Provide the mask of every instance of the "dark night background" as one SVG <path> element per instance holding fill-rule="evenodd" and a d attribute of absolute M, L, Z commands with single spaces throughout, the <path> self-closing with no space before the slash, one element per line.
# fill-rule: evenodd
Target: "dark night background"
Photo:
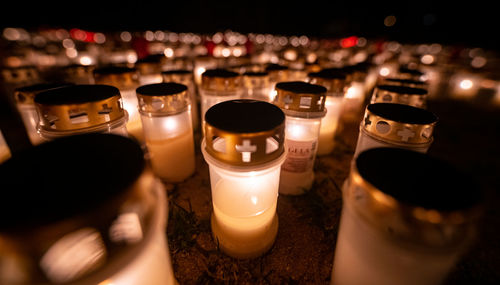
<path fill-rule="evenodd" d="M 436 42 L 464 46 L 500 49 L 500 42 L 497 31 L 500 25 L 496 19 L 500 13 L 493 6 L 495 1 L 455 1 L 447 3 L 435 1 L 401 1 L 392 3 L 387 1 L 372 1 L 364 3 L 360 1 L 333 1 L 305 0 L 301 2 L 289 1 L 267 1 L 263 0 L 247 1 L 212 1 L 192 0 L 166 1 L 140 0 L 106 1 L 89 0 L 85 1 L 58 0 L 33 2 L 17 1 L 2 2 L 0 26 L 85 28 L 99 31 L 128 29 L 132 30 L 161 29 L 179 32 L 211 33 L 228 29 L 244 33 L 252 32 L 291 35 L 303 35 L 329 37 L 343 37 L 353 35 L 364 36 L 369 38 L 378 37 L 410 43 L 423 43 Z M 396 16 L 397 20 L 395 26 L 387 27 L 383 26 L 384 18 L 390 15 Z"/>

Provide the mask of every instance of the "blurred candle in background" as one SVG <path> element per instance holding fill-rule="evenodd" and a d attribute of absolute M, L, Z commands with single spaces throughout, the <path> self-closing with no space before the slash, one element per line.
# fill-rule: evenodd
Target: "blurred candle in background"
<path fill-rule="evenodd" d="M 378 147 L 388 147 L 403 148 L 424 153 L 427 152 L 433 141 L 433 131 L 439 119 L 432 112 L 422 109 L 407 105 L 388 103 L 375 103 L 367 105 L 364 117 L 360 125 L 360 130 L 354 156 L 355 157 L 365 150 Z"/>
<path fill-rule="evenodd" d="M 465 176 L 443 162 L 418 152 L 393 148 L 374 148 L 361 153 L 352 164 L 348 180 L 343 189 L 343 204 L 339 230 L 336 245 L 331 284 L 364 284 L 385 285 L 408 284 L 413 285 L 441 284 L 449 272 L 472 243 L 476 234 L 476 222 L 481 213 L 482 201 L 480 189 Z"/>
<path fill-rule="evenodd" d="M 281 82 L 276 85 L 277 95 L 274 100 L 274 104 L 282 109 L 286 116 L 286 124 L 285 133 L 287 152 L 287 158 L 282 167 L 281 172 L 281 178 L 279 191 L 281 194 L 296 195 L 302 194 L 311 189 L 314 179 L 314 173 L 313 168 L 317 150 L 321 121 L 326 113 L 325 106 L 326 94 L 327 90 L 323 86 L 297 81 L 291 82 Z"/>
<path fill-rule="evenodd" d="M 161 72 L 162 72 L 162 67 L 164 63 L 167 59 L 162 53 L 157 55 L 150 55 L 144 58 L 140 59 L 135 62 L 135 67 L 139 73 L 139 81 L 140 85 L 144 85 L 157 83 L 161 83 L 163 80 Z"/>
<path fill-rule="evenodd" d="M 327 89 L 325 105 L 327 112 L 325 116 L 321 121 L 320 134 L 318 144 L 318 148 L 317 155 L 326 155 L 332 152 L 334 148 L 334 137 L 336 132 L 344 98 L 346 74 L 337 69 L 326 69 L 315 73 L 309 73 L 309 82 L 315 84 L 323 86 Z"/>
<path fill-rule="evenodd" d="M 113 133 L 128 136 L 126 126 L 127 119 L 126 114 L 122 106 L 122 100 L 119 90 L 115 87 L 107 85 L 73 85 L 48 90 L 38 93 L 34 100 L 38 116 L 38 122 L 37 130 L 43 139 L 48 140 L 52 140 L 60 137 L 85 133 Z"/>
<path fill-rule="evenodd" d="M 0 166 L 0 188 L 4 190 L 0 215 L 11 217 L 0 222 L 0 284 L 73 284 L 83 285 L 106 284 L 124 285 L 133 284 L 170 285 L 176 284 L 174 277 L 165 233 L 168 213 L 164 187 L 153 175 L 145 163 L 141 147 L 134 141 L 125 137 L 107 134 L 87 134 L 62 138 L 39 145 L 20 153 Z"/>
<path fill-rule="evenodd" d="M 104 84 L 113 86 L 119 89 L 123 102 L 123 108 L 128 112 L 127 130 L 129 134 L 142 143 L 144 143 L 143 133 L 140 115 L 138 111 L 138 103 L 135 90 L 139 85 L 139 76 L 136 69 L 132 68 L 117 66 L 109 66 L 105 67 L 101 67 L 94 70 L 95 84 Z"/>
<path fill-rule="evenodd" d="M 280 180 L 280 168 L 286 157 L 286 152 L 284 148 L 284 138 L 285 116 L 279 108 L 267 102 L 250 100 L 231 100 L 214 105 L 206 112 L 205 137 L 202 143 L 202 151 L 204 158 L 209 165 L 213 207 L 213 214 L 211 220 L 212 232 L 217 243 L 221 250 L 233 257 L 240 258 L 252 258 L 262 255 L 272 247 L 278 231 L 278 219 L 276 210 L 279 184 Z"/>
<path fill-rule="evenodd" d="M 94 77 L 93 72 L 95 68 L 95 65 L 72 64 L 64 67 L 62 69 L 64 80 L 76 84 L 94 84 Z"/>
<path fill-rule="evenodd" d="M 189 96 L 186 85 L 170 82 L 172 83 L 160 83 L 141 86 L 137 89 L 137 93 L 145 140 L 154 173 L 164 181 L 174 183 L 181 182 L 191 176 L 195 170 L 195 160 L 193 134 Z"/>
<path fill-rule="evenodd" d="M 371 99 L 371 103 L 395 103 L 408 105 L 420 108 L 426 108 L 427 90 L 421 88 L 417 88 L 405 86 L 387 85 L 377 85 L 374 90 Z"/>
<path fill-rule="evenodd" d="M 192 71 L 185 69 L 171 69 L 173 70 L 164 71 L 162 72 L 163 82 L 173 82 L 182 84 L 187 86 L 188 90 L 189 98 L 191 102 L 191 113 L 193 128 L 193 130 L 198 130 L 199 126 L 199 99 L 197 95 L 197 91 Z"/>
<path fill-rule="evenodd" d="M 266 72 L 244 72 L 243 77 L 244 93 L 243 98 L 247 99 L 262 100 L 260 101 L 272 102 L 273 98 L 270 98 L 271 90 L 271 84 L 269 74 Z"/>

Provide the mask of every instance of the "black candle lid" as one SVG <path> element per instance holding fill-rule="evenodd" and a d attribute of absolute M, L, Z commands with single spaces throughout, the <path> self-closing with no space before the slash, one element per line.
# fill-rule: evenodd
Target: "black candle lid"
<path fill-rule="evenodd" d="M 0 215 L 6 218 L 0 219 L 0 231 L 20 230 L 47 225 L 77 216 L 91 214 L 98 210 L 115 208 L 119 207 L 116 200 L 123 200 L 124 196 L 144 170 L 145 164 L 141 147 L 132 140 L 121 136 L 106 134 L 87 134 L 65 137 L 39 145 L 17 155 L 0 165 L 0 189 L 2 189 L 2 198 L 0 202 Z"/>
<path fill-rule="evenodd" d="M 192 74 L 192 71 L 185 69 L 173 69 L 175 70 L 170 70 L 164 71 L 161 73 L 167 75 L 174 74 Z"/>
<path fill-rule="evenodd" d="M 380 191 L 392 197 L 399 202 L 409 206 L 415 206 L 447 212 L 463 210 L 476 206 L 482 197 L 482 193 L 470 178 L 444 162 L 421 153 L 403 149 L 389 148 L 375 148 L 363 152 L 356 158 L 356 167 L 361 177 Z"/>
<path fill-rule="evenodd" d="M 167 82 L 169 83 L 160 83 L 144 85 L 136 89 L 136 93 L 141 95 L 150 96 L 165 96 L 177 94 L 181 93 L 187 90 L 187 86 L 182 84 L 171 82 Z"/>
<path fill-rule="evenodd" d="M 299 94 L 322 94 L 327 92 L 327 89 L 324 87 L 316 84 L 312 84 L 300 81 L 293 81 L 289 82 L 281 82 L 276 84 L 276 89 Z"/>
<path fill-rule="evenodd" d="M 373 114 L 391 121 L 408 124 L 417 124 L 421 125 L 426 124 L 430 124 L 434 123 L 438 121 L 438 117 L 431 112 L 424 109 L 402 104 L 388 103 L 376 103 L 367 105 L 367 110 Z"/>
<path fill-rule="evenodd" d="M 269 72 L 270 71 L 274 71 L 286 70 L 290 69 L 286 66 L 281 65 L 277 64 L 268 64 L 270 65 L 266 66 L 265 70 Z"/>
<path fill-rule="evenodd" d="M 136 69 L 122 66 L 104 66 L 102 67 L 96 68 L 93 72 L 94 74 L 99 75 L 109 75 L 116 74 L 131 73 L 136 72 Z"/>
<path fill-rule="evenodd" d="M 420 88 L 415 88 L 406 86 L 386 85 L 378 85 L 377 88 L 378 89 L 389 92 L 408 95 L 425 95 L 428 93 L 427 90 Z"/>
<path fill-rule="evenodd" d="M 235 72 L 227 70 L 228 69 L 210 69 L 203 72 L 202 76 L 205 77 L 213 77 L 226 78 L 230 78 L 239 76 L 239 74 Z"/>

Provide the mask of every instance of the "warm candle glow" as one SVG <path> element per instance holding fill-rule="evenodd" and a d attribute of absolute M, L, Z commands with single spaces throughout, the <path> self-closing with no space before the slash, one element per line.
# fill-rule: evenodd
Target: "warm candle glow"
<path fill-rule="evenodd" d="M 334 145 L 334 138 L 337 127 L 340 114 L 342 107 L 343 97 L 326 96 L 325 106 L 327 110 L 327 112 L 325 116 L 321 122 L 319 139 L 318 144 L 318 149 L 317 154 L 321 155 L 330 153 L 333 149 Z"/>
<path fill-rule="evenodd" d="M 128 120 L 126 126 L 128 133 L 138 140 L 139 142 L 144 143 L 144 137 L 142 127 L 141 119 L 140 115 L 138 111 L 138 102 L 135 90 L 120 90 L 122 98 L 123 104 L 123 108 L 127 111 L 128 115 Z"/>
<path fill-rule="evenodd" d="M 1 132 L 0 133 L 0 163 L 1 163 L 10 158 L 11 156 L 10 150 L 6 143 L 4 138 Z"/>

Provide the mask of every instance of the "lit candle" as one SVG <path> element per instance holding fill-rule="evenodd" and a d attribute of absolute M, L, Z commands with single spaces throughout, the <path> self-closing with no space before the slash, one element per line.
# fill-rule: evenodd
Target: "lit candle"
<path fill-rule="evenodd" d="M 162 53 L 158 55 L 151 55 L 144 58 L 140 59 L 135 62 L 135 66 L 139 73 L 139 81 L 140 85 L 144 85 L 157 83 L 161 83 L 163 80 L 161 73 L 162 71 L 162 65 L 166 58 Z"/>
<path fill-rule="evenodd" d="M 1 70 L 4 83 L 10 88 L 14 88 L 21 87 L 25 85 L 36 83 L 40 81 L 40 76 L 38 70 L 33 66 L 19 66 L 21 67 L 4 68 Z"/>
<path fill-rule="evenodd" d="M 321 121 L 325 114 L 326 88 L 322 86 L 298 81 L 291 82 L 281 82 L 276 85 L 277 95 L 275 98 L 274 104 L 281 108 L 286 115 L 286 128 L 285 132 L 287 149 L 287 158 L 282 167 L 279 192 L 283 194 L 294 195 L 299 195 L 304 193 L 311 188 L 314 180 L 314 173 L 313 168 L 317 150 Z"/>
<path fill-rule="evenodd" d="M 325 105 L 327 112 L 321 123 L 317 155 L 326 155 L 332 152 L 334 147 L 334 138 L 338 123 L 344 97 L 346 74 L 335 69 L 325 69 L 320 72 L 313 73 L 309 73 L 309 83 L 316 84 L 323 86 L 327 89 Z"/>
<path fill-rule="evenodd" d="M 194 81 L 193 72 L 189 70 L 185 69 L 175 69 L 162 72 L 163 82 L 173 82 L 182 84 L 187 86 L 188 90 L 189 97 L 191 101 L 191 114 L 193 129 L 197 130 L 199 126 L 199 109 L 198 107 L 199 101 L 196 90 L 196 86 Z"/>
<path fill-rule="evenodd" d="M 393 103 L 404 104 L 420 108 L 425 108 L 426 104 L 427 90 L 421 88 L 417 88 L 405 86 L 387 85 L 377 85 L 374 90 L 371 99 L 371 103 Z"/>
<path fill-rule="evenodd" d="M 1 130 L 0 133 L 0 164 L 11 157 L 10 149 L 9 148 L 3 136 Z"/>
<path fill-rule="evenodd" d="M 218 103 L 230 100 L 239 99 L 243 96 L 243 89 L 241 77 L 238 73 L 223 69 L 211 69 L 204 72 L 202 76 L 202 83 L 200 91 L 201 99 L 201 111 L 202 125 L 204 122 L 205 114 L 210 107 Z"/>
<path fill-rule="evenodd" d="M 195 161 L 193 135 L 190 110 L 190 102 L 187 91 L 187 86 L 176 83 L 158 83 L 139 87 L 136 92 L 139 100 L 139 106 L 146 143 L 154 173 L 163 180 L 174 183 L 183 181 L 193 174 L 195 170 Z"/>
<path fill-rule="evenodd" d="M 450 94 L 453 98 L 458 99 L 472 99 L 478 94 L 480 87 L 480 78 L 477 74 L 473 74 L 464 72 L 457 72 L 455 75 L 451 76 L 449 83 Z"/>
<path fill-rule="evenodd" d="M 38 122 L 37 130 L 43 139 L 50 140 L 65 136 L 94 132 L 103 133 L 112 133 L 127 136 L 126 121 L 126 114 L 122 106 L 122 101 L 119 90 L 113 86 L 105 85 L 73 85 L 48 90 L 38 93 L 35 98 L 34 101 L 38 116 Z"/>
<path fill-rule="evenodd" d="M 133 140 L 120 136 L 105 134 L 87 134 L 62 138 L 36 146 L 0 165 L 0 188 L 9 192 L 1 198 L 5 203 L 0 210 L 0 214 L 11 217 L 0 222 L 0 284 L 79 284 L 83 285 L 108 284 L 122 285 L 133 284 L 171 285 L 176 284 L 173 273 L 165 232 L 168 213 L 164 186 L 154 176 L 146 165 L 141 147 Z M 20 189 L 38 189 L 29 193 L 29 199 Z M 31 179 L 25 179 L 28 173 Z"/>
<path fill-rule="evenodd" d="M 433 139 L 433 131 L 437 123 L 438 119 L 432 112 L 419 108 L 407 105 L 388 103 L 374 103 L 367 106 L 365 112 L 364 118 L 361 123 L 356 149 L 354 155 L 355 157 L 363 151 L 371 148 L 382 147 L 404 148 L 424 153 L 428 150 L 432 143 Z"/>
<path fill-rule="evenodd" d="M 290 80 L 290 76 L 289 69 L 287 66 L 276 64 L 269 64 L 265 67 L 265 71 L 268 72 L 271 84 L 271 90 L 275 90 L 276 83 L 288 81 Z M 270 99 L 274 100 L 274 96 Z"/>
<path fill-rule="evenodd" d="M 244 72 L 243 77 L 244 93 L 243 98 L 248 99 L 260 100 L 261 101 L 272 102 L 273 98 L 271 98 L 271 84 L 269 74 L 266 72 Z"/>
<path fill-rule="evenodd" d="M 37 126 L 39 121 L 38 115 L 35 108 L 34 99 L 37 94 L 43 91 L 55 88 L 72 85 L 69 83 L 42 83 L 38 84 L 30 85 L 18 88 L 15 90 L 14 95 L 16 102 L 17 108 L 20 114 L 29 136 L 31 143 L 34 145 L 40 144 L 43 140 L 37 130 Z"/>
<path fill-rule="evenodd" d="M 199 56 L 194 59 L 194 76 L 195 82 L 198 87 L 200 87 L 202 83 L 202 74 L 207 70 L 212 69 L 216 69 L 218 66 L 218 62 L 216 58 L 209 56 Z"/>
<path fill-rule="evenodd" d="M 473 241 L 476 232 L 475 223 L 481 212 L 481 197 L 479 189 L 463 175 L 448 165 L 425 154 L 402 149 L 390 148 L 377 148 L 362 152 L 351 166 L 349 181 L 342 190 L 343 194 L 343 204 L 332 272 L 331 284 L 353 285 L 358 284 L 389 285 L 404 284 L 415 285 L 442 284 L 446 276 Z"/>
<path fill-rule="evenodd" d="M 278 192 L 280 177 L 280 167 L 286 157 L 284 146 L 284 132 L 285 116 L 279 108 L 267 102 L 248 100 L 231 100 L 214 105 L 207 112 L 205 118 L 205 137 L 202 143 L 202 154 L 209 165 L 213 207 L 213 214 L 211 220 L 212 232 L 218 245 L 226 254 L 238 258 L 253 258 L 261 255 L 272 247 L 278 231 L 278 220 L 276 210 Z"/>
<path fill-rule="evenodd" d="M 127 128 L 128 133 L 140 142 L 144 143 L 143 133 L 140 115 L 138 111 L 138 103 L 135 90 L 139 85 L 137 69 L 132 68 L 113 66 L 108 67 L 102 67 L 94 70 L 95 84 L 104 84 L 113 86 L 119 89 L 123 102 L 123 107 L 127 112 L 128 115 Z"/>

